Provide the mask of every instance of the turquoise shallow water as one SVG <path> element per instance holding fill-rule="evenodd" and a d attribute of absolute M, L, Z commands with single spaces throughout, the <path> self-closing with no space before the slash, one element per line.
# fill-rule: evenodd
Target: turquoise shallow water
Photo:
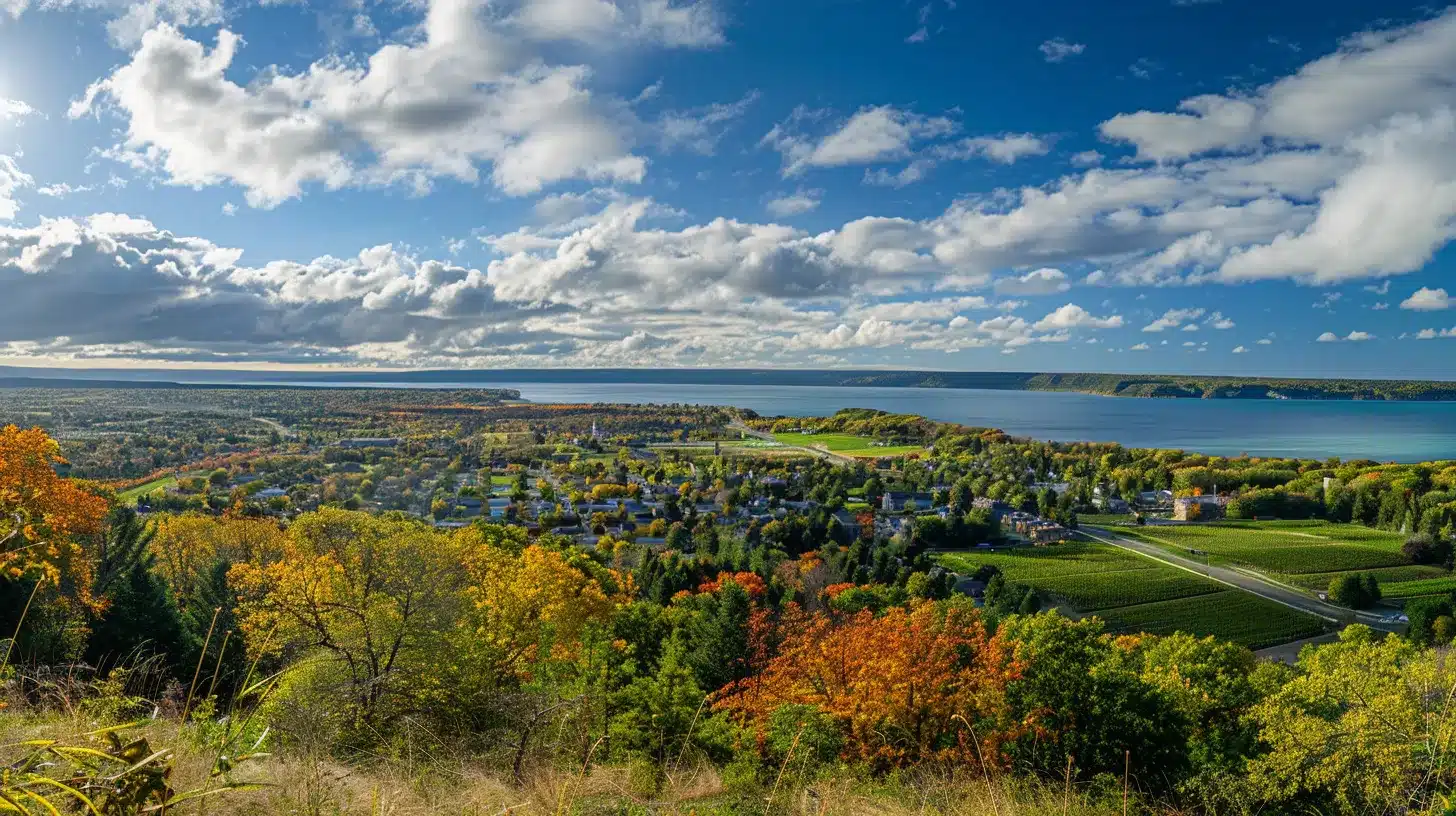
<path fill-rule="evenodd" d="M 1115 441 L 1129 446 L 1179 448 L 1219 455 L 1232 455 L 1363 458 L 1403 462 L 1456 458 L 1456 402 L 1165 400 L 1106 397 L 1072 393 L 946 389 L 764 386 L 712 386 L 610 383 L 565 384 L 503 383 L 437 384 L 433 387 L 505 387 L 518 389 L 525 399 L 540 402 L 678 403 L 733 405 L 768 415 L 826 415 L 846 407 L 863 407 L 923 415 L 936 420 L 999 428 L 1016 435 L 1056 441 Z"/>

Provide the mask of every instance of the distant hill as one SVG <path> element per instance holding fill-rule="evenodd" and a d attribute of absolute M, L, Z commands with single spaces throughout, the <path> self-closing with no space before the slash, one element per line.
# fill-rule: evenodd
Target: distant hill
<path fill-rule="evenodd" d="M 0 387 L 105 387 L 195 387 L 201 384 L 237 386 L 446 386 L 486 387 L 512 383 L 639 383 L 648 384 L 951 388 L 962 389 L 1064 391 L 1124 397 L 1218 399 L 1314 399 L 1331 400 L 1456 401 L 1456 382 L 1404 380 L 1306 379 L 1148 374 L 750 369 L 673 368 L 655 369 L 496 369 L 393 371 L 325 371 L 307 372 L 170 370 L 89 370 L 0 367 Z"/>

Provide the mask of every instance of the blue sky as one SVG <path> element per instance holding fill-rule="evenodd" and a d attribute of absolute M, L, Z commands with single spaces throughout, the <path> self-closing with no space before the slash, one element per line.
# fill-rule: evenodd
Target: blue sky
<path fill-rule="evenodd" d="M 381 4 L 212 0 L 0 0 L 0 363 L 74 366 L 775 366 L 1207 372 L 1317 376 L 1448 376 L 1456 337 L 1456 249 L 1456 9 L 1388 2 L 1128 0 L 1122 3 L 820 0 L 435 0 Z"/>

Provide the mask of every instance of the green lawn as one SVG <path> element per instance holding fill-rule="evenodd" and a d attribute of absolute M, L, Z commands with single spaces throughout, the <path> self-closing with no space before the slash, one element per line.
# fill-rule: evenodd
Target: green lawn
<path fill-rule="evenodd" d="M 875 446 L 873 439 L 848 434 L 826 433 L 805 434 L 801 433 L 778 433 L 773 436 L 779 443 L 795 446 L 817 448 L 846 456 L 863 457 L 897 456 L 925 451 L 923 446 L 914 445 L 898 446 Z"/>
<path fill-rule="evenodd" d="M 1318 522 L 1224 522 L 1220 523 L 1179 526 L 1155 526 L 1128 528 L 1121 532 L 1161 545 L 1171 552 L 1186 554 L 1189 548 L 1207 552 L 1211 562 L 1249 567 L 1265 572 L 1295 575 L 1397 567 L 1409 564 L 1400 551 L 1402 537 L 1398 534 L 1358 526 Z"/>
<path fill-rule="evenodd" d="M 490 478 L 491 485 L 496 486 L 511 486 L 514 482 L 514 477 L 510 475 L 498 474 L 492 474 Z"/>
<path fill-rule="evenodd" d="M 1113 631 L 1188 632 L 1199 636 L 1214 635 L 1256 648 L 1318 634 L 1323 626 L 1316 618 L 1219 583 L 1112 546 L 1095 543 L 1072 543 L 1047 547 L 1006 549 L 996 552 L 947 553 L 936 556 L 940 564 L 965 575 L 984 565 L 996 565 L 1009 581 L 1027 584 L 1083 614 L 1104 618 Z"/>
<path fill-rule="evenodd" d="M 157 490 L 176 484 L 177 480 L 174 476 L 168 475 L 118 493 L 117 498 L 118 502 L 124 505 L 135 505 L 140 497 L 147 495 Z"/>

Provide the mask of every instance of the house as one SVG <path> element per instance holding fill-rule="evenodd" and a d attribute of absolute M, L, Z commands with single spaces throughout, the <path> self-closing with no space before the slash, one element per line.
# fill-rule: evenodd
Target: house
<path fill-rule="evenodd" d="M 1173 501 L 1173 495 L 1171 491 L 1167 490 L 1159 490 L 1155 491 L 1147 491 L 1139 493 L 1138 500 L 1139 504 L 1146 507 L 1160 507 L 1170 505 Z"/>
<path fill-rule="evenodd" d="M 999 522 L 1001 520 L 1012 512 L 1012 508 L 1008 505 L 1002 502 L 985 497 L 979 497 L 973 500 L 972 507 L 975 509 L 988 511 L 993 519 Z"/>
<path fill-rule="evenodd" d="M 960 594 L 979 599 L 983 597 L 987 582 L 976 580 L 968 576 L 958 577 L 954 584 L 954 591 Z"/>
<path fill-rule="evenodd" d="M 844 509 L 841 509 L 835 512 L 834 517 L 846 533 L 852 539 L 857 539 L 860 535 L 861 529 L 861 525 L 855 515 Z"/>
<path fill-rule="evenodd" d="M 1176 521 L 1203 521 L 1219 519 L 1224 517 L 1228 498 L 1223 496 L 1192 496 L 1176 498 L 1173 502 L 1173 516 Z"/>
<path fill-rule="evenodd" d="M 1129 506 L 1127 502 L 1120 498 L 1116 497 L 1108 497 L 1098 496 L 1093 499 L 1093 505 L 1107 513 L 1117 514 L 1121 514 L 1129 512 Z"/>
<path fill-rule="evenodd" d="M 492 518 L 499 518 L 504 516 L 507 508 L 512 504 L 511 500 L 507 498 L 492 498 L 487 500 L 486 508 Z M 479 508 L 479 499 L 475 499 L 476 504 Z M 458 504 L 463 499 L 456 499 Z"/>
<path fill-rule="evenodd" d="M 338 447 L 349 449 L 376 448 L 389 448 L 396 447 L 399 443 L 400 439 L 383 437 L 378 438 L 362 437 L 361 438 L 343 439 L 338 442 Z"/>
<path fill-rule="evenodd" d="M 264 500 L 283 497 L 287 495 L 287 491 L 277 487 L 270 487 L 258 491 L 255 495 L 256 498 Z"/>
<path fill-rule="evenodd" d="M 453 501 L 453 507 L 465 516 L 477 516 L 482 514 L 482 503 L 481 499 L 471 496 L 458 496 Z"/>
<path fill-rule="evenodd" d="M 1036 544 L 1047 544 L 1065 541 L 1072 537 L 1072 532 L 1059 524 L 1047 521 L 1043 521 L 1030 526 L 1025 533 L 1029 540 Z"/>
<path fill-rule="evenodd" d="M 927 493 L 912 493 L 892 491 L 888 491 L 882 496 L 881 509 L 887 512 L 898 512 L 906 509 L 906 505 L 913 502 L 914 509 L 930 509 L 933 505 L 933 494 Z"/>

